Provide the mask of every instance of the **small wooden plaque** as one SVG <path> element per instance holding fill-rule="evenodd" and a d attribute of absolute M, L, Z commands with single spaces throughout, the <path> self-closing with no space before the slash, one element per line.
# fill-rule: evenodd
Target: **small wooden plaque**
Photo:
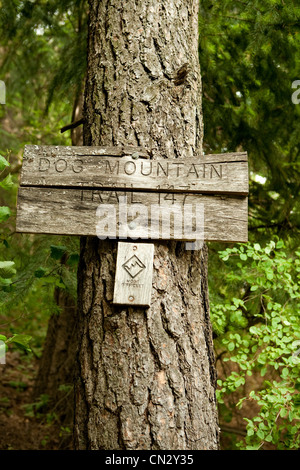
<path fill-rule="evenodd" d="M 149 243 L 134 243 L 118 242 L 118 249 L 113 303 L 120 305 L 129 305 L 150 307 L 152 288 L 153 265 L 154 251 L 154 245 Z"/>

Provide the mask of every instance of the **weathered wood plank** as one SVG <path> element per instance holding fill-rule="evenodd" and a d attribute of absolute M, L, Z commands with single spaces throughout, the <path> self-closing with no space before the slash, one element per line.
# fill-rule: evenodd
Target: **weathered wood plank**
<path fill-rule="evenodd" d="M 127 305 L 144 306 L 149 307 L 151 302 L 153 267 L 154 249 L 154 245 L 150 243 L 130 243 L 118 242 L 118 248 L 114 291 L 113 304 Z"/>
<path fill-rule="evenodd" d="M 248 240 L 248 223 L 247 198 L 200 195 L 188 193 L 165 193 L 92 190 L 49 188 L 20 187 L 18 197 L 17 224 L 16 228 L 18 232 L 93 236 L 112 237 L 114 234 L 135 239 L 140 238 L 188 240 L 199 238 L 192 235 L 187 236 L 185 228 L 190 220 L 195 216 L 195 208 L 199 209 L 198 213 L 201 219 L 201 208 L 203 209 L 204 221 L 203 234 L 204 240 L 211 241 L 244 242 Z M 166 223 L 171 219 L 169 235 L 159 229 L 155 230 L 155 224 L 150 221 L 160 212 Z M 129 213 L 124 223 L 124 213 L 120 203 L 125 204 L 125 196 Z M 178 235 L 181 219 L 183 226 L 181 237 Z M 115 210 L 116 216 L 111 212 L 111 216 L 105 215 L 111 209 Z"/>
<path fill-rule="evenodd" d="M 21 178 L 21 186 L 28 186 L 82 188 L 111 188 L 115 189 L 130 188 L 135 190 L 184 192 L 201 193 L 228 194 L 244 196 L 248 194 L 248 170 L 247 153 L 236 153 L 209 155 L 204 155 L 190 159 L 179 158 L 172 160 L 150 160 L 147 152 L 139 148 L 95 147 L 25 146 Z"/>

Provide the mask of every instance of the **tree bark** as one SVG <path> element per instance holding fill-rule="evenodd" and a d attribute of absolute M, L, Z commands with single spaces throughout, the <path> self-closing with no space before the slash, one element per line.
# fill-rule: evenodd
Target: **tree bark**
<path fill-rule="evenodd" d="M 61 403 L 59 409 L 55 408 L 62 424 L 67 423 L 72 423 L 74 415 L 73 396 L 69 391 L 60 393 L 59 388 L 60 385 L 72 385 L 74 381 L 74 376 L 77 346 L 76 323 L 76 298 L 70 293 L 56 286 L 54 293 L 55 302 L 61 310 L 59 314 L 55 313 L 50 316 L 42 355 L 39 361 L 39 366 L 32 394 L 34 400 L 38 398 L 41 394 L 45 394 L 49 396 L 49 407 L 57 407 L 57 403 Z M 83 95 L 82 90 L 78 89 L 75 97 L 72 114 L 72 122 L 80 118 L 82 114 L 83 106 Z M 71 138 L 73 146 L 83 145 L 82 132 L 82 126 L 71 130 Z M 61 261 L 64 264 L 66 260 L 64 256 Z"/>
<path fill-rule="evenodd" d="M 180 450 L 219 449 L 219 430 L 215 394 L 216 374 L 209 309 L 207 278 L 207 248 L 197 251 L 186 251 L 184 243 L 168 242 L 155 243 L 154 271 L 151 308 L 147 309 L 115 307 L 112 303 L 116 260 L 117 242 L 100 240 L 93 237 L 82 237 L 78 277 L 78 375 L 76 380 L 74 441 L 76 449 Z M 88 68 L 86 81 L 84 113 L 84 145 L 131 145 L 144 147 L 153 159 L 162 158 L 191 157 L 201 152 L 203 132 L 201 102 L 201 79 L 198 56 L 198 0 L 125 0 L 90 0 L 88 52 Z"/>
<path fill-rule="evenodd" d="M 50 400 L 49 407 L 51 408 L 59 402 L 61 403 L 61 407 L 56 409 L 57 414 L 59 415 L 62 423 L 67 422 L 72 422 L 73 415 L 71 391 L 65 392 L 60 392 L 59 385 L 67 385 L 72 386 L 74 379 L 74 370 L 76 354 L 76 337 L 75 330 L 76 308 L 76 302 L 73 296 L 59 288 L 55 288 L 55 300 L 57 304 L 61 309 L 61 313 L 55 313 L 50 317 L 42 356 L 39 362 L 39 367 L 33 391 L 33 398 L 36 399 L 42 394 L 47 394 Z"/>

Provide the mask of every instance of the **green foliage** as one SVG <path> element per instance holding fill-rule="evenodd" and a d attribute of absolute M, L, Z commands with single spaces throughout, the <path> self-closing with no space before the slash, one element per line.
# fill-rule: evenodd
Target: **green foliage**
<path fill-rule="evenodd" d="M 65 246 L 61 246 L 51 245 L 50 248 L 51 254 L 51 258 L 55 259 L 56 260 L 60 260 L 62 257 L 67 251 L 67 247 Z"/>
<path fill-rule="evenodd" d="M 237 0 L 227 0 L 220 2 L 204 0 L 200 4 L 200 20 L 199 57 L 201 65 L 203 86 L 203 108 L 205 128 L 204 147 L 207 153 L 244 150 L 248 151 L 250 167 L 250 228 L 264 240 L 272 239 L 272 233 L 298 236 L 300 227 L 300 170 L 299 163 L 300 141 L 299 123 L 300 107 L 292 102 L 292 83 L 300 77 L 300 63 L 298 59 L 300 46 L 299 21 L 299 5 L 292 0 L 255 0 L 248 2 Z M 257 175 L 266 178 L 264 185 L 256 179 Z"/>
<path fill-rule="evenodd" d="M 8 279 L 12 277 L 16 274 L 16 269 L 14 268 L 15 264 L 13 261 L 0 261 L 0 281 L 1 283 L 1 278 Z"/>
<path fill-rule="evenodd" d="M 6 105 L 0 107 L 0 119 L 9 116 L 10 127 L 0 125 L 0 152 L 10 148 L 15 156 L 21 150 L 25 143 L 68 145 L 69 135 L 59 133 L 60 128 L 71 122 L 74 103 L 82 91 L 82 85 L 86 67 L 87 24 L 86 19 L 88 5 L 85 0 L 51 0 L 46 2 L 34 0 L 15 0 L 11 2 L 1 2 L 0 17 L 1 47 L 1 57 L 0 61 L 1 79 L 6 83 Z"/>
<path fill-rule="evenodd" d="M 10 387 L 14 388 L 20 391 L 26 390 L 28 388 L 28 384 L 25 383 L 21 381 L 11 381 L 8 383 Z"/>
<path fill-rule="evenodd" d="M 34 348 L 40 347 L 46 331 L 47 321 L 51 314 L 61 311 L 54 300 L 54 289 L 66 289 L 76 298 L 76 269 L 78 261 L 78 239 L 59 237 L 49 237 L 15 234 L 15 212 L 18 177 L 17 173 L 21 155 L 25 144 L 64 145 L 70 144 L 69 135 L 60 133 L 60 128 L 71 122 L 74 104 L 82 91 L 82 85 L 86 67 L 86 55 L 87 33 L 86 18 L 88 6 L 85 0 L 52 0 L 48 2 L 31 0 L 14 0 L 10 2 L 1 2 L 0 19 L 1 43 L 1 80 L 5 81 L 6 89 L 6 104 L 0 107 L 0 125 L 1 154 L 11 154 L 9 159 L 0 156 L 0 171 L 3 177 L 0 183 L 0 308 L 2 315 L 1 327 L 6 338 L 20 337 L 20 332 L 26 337 L 31 335 Z M 18 346 L 26 350 L 26 345 L 11 340 L 9 346 Z M 1 204 L 2 193 L 6 203 Z"/>
<path fill-rule="evenodd" d="M 0 206 L 0 223 L 7 221 L 11 214 L 9 207 L 5 206 Z M 9 175 L 1 181 L 0 182 L 0 186 L 4 189 L 10 189 L 13 185 L 11 175 Z M 0 156 L 0 176 L 1 178 L 1 174 L 7 167 L 11 166 L 10 165 L 6 158 L 1 155 Z"/>
<path fill-rule="evenodd" d="M 7 167 L 10 165 L 8 161 L 2 156 L 0 154 L 0 171 L 2 171 Z"/>
<path fill-rule="evenodd" d="M 241 407 L 246 400 L 255 401 L 260 408 L 259 414 L 252 419 L 247 419 L 247 435 L 245 443 L 239 446 L 248 449 L 257 449 L 269 442 L 279 449 L 298 449 L 300 442 L 300 394 L 300 360 L 299 356 L 300 336 L 299 312 L 300 308 L 300 252 L 296 252 L 294 256 L 288 256 L 284 242 L 280 240 L 270 242 L 264 247 L 257 243 L 236 246 L 220 252 L 220 258 L 231 266 L 226 276 L 231 292 L 235 291 L 235 297 L 231 297 L 231 302 L 212 305 L 212 318 L 214 330 L 217 334 L 216 347 L 226 353 L 223 361 L 230 361 L 238 366 L 238 372 L 234 371 L 224 380 L 219 379 L 217 396 L 220 403 L 224 403 L 224 394 L 232 393 L 245 384 L 247 377 L 258 371 L 262 377 L 276 376 L 274 380 L 265 380 L 262 390 L 252 391 L 238 403 Z"/>
<path fill-rule="evenodd" d="M 4 334 L 0 336 L 5 345 L 5 351 L 9 347 L 14 347 L 25 353 L 31 352 L 32 344 L 36 347 L 40 347 L 42 339 L 45 334 L 46 322 L 50 315 L 54 313 L 59 313 L 59 309 L 54 300 L 54 290 L 58 288 L 67 290 L 76 298 L 76 271 L 78 259 L 78 239 L 65 237 L 46 237 L 41 236 L 31 237 L 15 234 L 7 224 L 11 211 L 9 207 L 5 206 L 0 211 L 1 232 L 0 245 L 0 293 L 1 329 Z M 9 173 L 4 179 L 5 184 L 0 184 L 1 188 L 6 194 L 15 196 L 16 184 Z M 0 161 L 4 171 L 10 167 L 8 161 L 3 156 Z M 25 319 L 24 323 L 18 328 L 15 324 L 16 319 Z M 1 355 L 5 353 L 1 345 Z M 64 256 L 66 263 L 61 262 Z M 7 215 L 1 218 L 1 213 Z M 60 240 L 64 242 L 60 245 L 58 244 Z M 42 323 L 45 328 L 40 328 Z"/>
<path fill-rule="evenodd" d="M 241 409 L 250 400 L 260 406 L 260 415 L 248 422 L 245 446 L 250 449 L 265 446 L 264 442 L 279 448 L 297 448 L 299 430 L 294 419 L 290 422 L 288 416 L 300 417 L 293 399 L 285 401 L 288 413 L 279 410 L 284 399 L 298 394 L 295 374 L 299 374 L 298 357 L 293 355 L 299 336 L 298 258 L 300 218 L 299 157 L 300 144 L 299 121 L 300 106 L 292 103 L 292 82 L 300 78 L 299 47 L 299 6 L 292 0 L 256 0 L 247 3 L 236 0 L 217 2 L 205 0 L 200 3 L 200 23 L 199 56 L 201 64 L 203 87 L 203 107 L 205 128 L 204 147 L 207 153 L 244 150 L 248 151 L 250 171 L 249 232 L 250 244 L 223 251 L 220 262 L 214 252 L 216 247 L 211 245 L 210 266 L 210 292 L 215 343 L 218 352 L 225 353 L 232 364 L 232 372 L 219 387 L 218 396 L 221 403 L 226 393 L 242 390 L 251 374 L 261 373 L 267 382 L 260 389 L 240 403 Z M 288 250 L 280 240 L 274 245 L 269 243 L 276 234 L 284 239 Z M 223 417 L 228 410 L 222 402 L 221 411 Z M 267 380 L 274 373 L 275 379 Z"/>
<path fill-rule="evenodd" d="M 0 359 L 5 355 L 8 345 L 11 344 L 15 346 L 19 349 L 27 352 L 31 352 L 29 345 L 31 338 L 32 337 L 20 334 L 16 335 L 16 334 L 9 338 L 4 335 L 0 335 L 0 339 L 4 344 L 4 348 L 1 343 L 0 350 Z M 17 274 L 14 261 L 0 261 L 0 292 L 5 289 L 12 284 L 12 278 Z M 5 190 L 11 189 L 14 185 L 12 177 L 9 173 L 0 183 L 0 187 Z M 0 223 L 4 222 L 10 217 L 11 213 L 10 209 L 3 205 L 0 209 Z M 2 156 L 0 154 L 0 172 L 10 166 L 9 162 Z"/>
<path fill-rule="evenodd" d="M 10 208 L 6 206 L 1 206 L 0 209 L 0 223 L 3 222 L 5 222 L 10 217 L 11 213 Z"/>
<path fill-rule="evenodd" d="M 31 352 L 31 350 L 29 346 L 29 344 L 32 338 L 31 336 L 20 334 L 16 334 L 14 335 L 6 341 L 6 344 L 13 344 L 17 346 L 18 348 L 27 352 Z"/>
<path fill-rule="evenodd" d="M 44 414 L 48 408 L 49 402 L 50 402 L 50 398 L 48 394 L 41 394 L 38 398 L 36 402 L 31 403 L 24 406 L 25 410 L 25 416 L 29 417 L 33 417 L 35 416 L 39 417 L 43 416 L 43 412 Z"/>

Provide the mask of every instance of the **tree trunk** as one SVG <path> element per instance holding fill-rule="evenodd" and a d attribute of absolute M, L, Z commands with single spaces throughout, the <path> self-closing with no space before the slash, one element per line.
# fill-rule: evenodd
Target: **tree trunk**
<path fill-rule="evenodd" d="M 112 304 L 117 242 L 82 236 L 78 278 L 78 374 L 75 393 L 75 419 L 74 436 L 76 449 L 121 449 L 176 450 L 219 449 L 219 431 L 215 394 L 216 374 L 209 310 L 207 278 L 207 248 L 197 251 L 186 251 L 184 243 L 168 242 L 155 242 L 155 250 L 152 300 L 150 309 L 116 307 Z M 85 118 L 84 145 L 131 145 L 146 148 L 153 159 L 162 158 L 191 157 L 201 152 L 202 140 L 201 81 L 198 57 L 198 0 L 125 0 L 90 0 L 88 58 L 84 114 Z"/>
<path fill-rule="evenodd" d="M 39 362 L 39 367 L 33 392 L 33 399 L 38 398 L 41 394 L 45 394 L 49 396 L 49 408 L 55 407 L 56 413 L 59 415 L 62 423 L 66 422 L 71 423 L 73 415 L 72 402 L 72 388 L 66 391 L 58 389 L 62 385 L 72 386 L 74 379 L 74 372 L 76 352 L 76 337 L 75 333 L 76 303 L 74 297 L 61 289 L 55 288 L 55 300 L 57 304 L 61 309 L 60 313 L 53 313 L 49 320 L 42 356 Z M 56 405 L 60 403 L 60 408 Z"/>

